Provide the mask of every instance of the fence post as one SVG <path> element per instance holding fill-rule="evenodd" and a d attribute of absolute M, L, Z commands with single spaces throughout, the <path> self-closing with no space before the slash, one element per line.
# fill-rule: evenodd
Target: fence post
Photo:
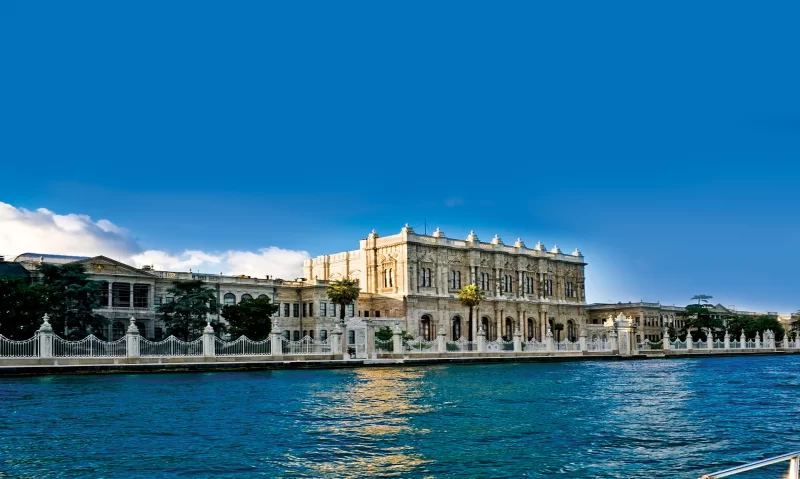
<path fill-rule="evenodd" d="M 799 335 L 796 331 L 795 334 L 795 348 L 796 348 L 800 349 L 800 333 Z"/>
<path fill-rule="evenodd" d="M 797 456 L 790 459 L 788 479 L 800 479 L 800 456 Z"/>
<path fill-rule="evenodd" d="M 202 337 L 203 353 L 204 357 L 216 357 L 215 346 L 215 341 L 214 330 L 209 321 L 208 320 L 206 327 L 204 328 Z"/>
<path fill-rule="evenodd" d="M 664 327 L 663 329 L 662 336 L 662 348 L 665 352 L 666 351 L 670 350 L 671 343 L 670 342 L 669 331 L 668 327 Z"/>
<path fill-rule="evenodd" d="M 393 328 L 393 354 L 403 354 L 403 337 L 402 330 L 397 322 Z"/>
<path fill-rule="evenodd" d="M 49 317 L 46 313 L 43 318 L 43 322 L 37 333 L 39 337 L 39 358 L 53 358 L 53 330 L 52 326 L 49 322 Z"/>
<path fill-rule="evenodd" d="M 581 329 L 579 337 L 579 345 L 580 351 L 586 351 L 587 349 L 587 334 L 585 330 Z"/>
<path fill-rule="evenodd" d="M 279 357 L 283 356 L 283 350 L 282 337 L 277 329 L 272 329 L 269 335 L 270 341 L 271 355 L 274 356 Z M 335 344 L 331 343 L 332 349 Z"/>
<path fill-rule="evenodd" d="M 691 334 L 690 330 L 688 333 L 687 331 L 686 344 L 687 351 L 689 351 L 693 349 L 693 342 Z"/>
<path fill-rule="evenodd" d="M 757 332 L 755 338 L 755 348 L 756 350 L 761 348 L 761 338 L 759 332 Z"/>
<path fill-rule="evenodd" d="M 740 349 L 745 349 L 746 347 L 746 337 L 744 332 L 742 329 L 740 337 Z"/>
<path fill-rule="evenodd" d="M 713 337 L 713 333 L 711 329 L 709 327 L 707 334 L 707 345 L 706 345 L 708 350 L 713 350 L 714 341 Z"/>
<path fill-rule="evenodd" d="M 549 326 L 548 327 L 545 340 L 546 344 L 546 348 L 547 352 L 553 352 L 555 351 L 555 347 L 553 338 L 553 334 Z"/>
<path fill-rule="evenodd" d="M 514 330 L 513 337 L 513 344 L 514 352 L 522 352 L 522 334 L 518 327 Z"/>
<path fill-rule="evenodd" d="M 481 326 L 478 331 L 477 336 L 477 349 L 479 353 L 485 352 L 486 340 L 486 333 L 484 329 L 482 323 Z"/>
<path fill-rule="evenodd" d="M 135 323 L 135 318 L 132 316 L 130 319 L 130 324 L 126 332 L 126 357 L 140 357 L 140 332 L 138 328 Z"/>
<path fill-rule="evenodd" d="M 619 354 L 618 341 L 617 342 L 618 335 L 616 329 L 612 329 L 609 335 L 609 348 L 611 349 L 612 353 Z M 552 335 L 548 329 L 548 333 L 550 333 L 550 341 L 552 341 Z M 548 345 L 548 351 L 550 348 Z"/>
<path fill-rule="evenodd" d="M 440 325 L 438 329 L 437 336 L 437 348 L 439 353 L 446 353 L 446 333 L 443 325 Z"/>

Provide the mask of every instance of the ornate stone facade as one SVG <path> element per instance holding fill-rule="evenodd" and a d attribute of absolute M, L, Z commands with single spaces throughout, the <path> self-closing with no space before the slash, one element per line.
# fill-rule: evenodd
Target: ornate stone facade
<path fill-rule="evenodd" d="M 556 331 L 559 337 L 577 340 L 580 328 L 586 322 L 585 297 L 584 257 L 577 249 L 570 255 L 564 254 L 557 246 L 548 251 L 540 242 L 531 250 L 519 239 L 512 245 L 505 245 L 497 235 L 488 243 L 481 242 L 473 232 L 464 240 L 450 239 L 438 230 L 431 236 L 417 234 L 407 225 L 396 235 L 381 237 L 374 231 L 360 243 L 359 250 L 318 257 L 304 262 L 304 274 L 307 278 L 334 280 L 346 277 L 359 280 L 361 286 L 360 315 L 367 317 L 403 317 L 405 331 L 432 340 L 441 325 L 450 339 L 475 339 L 479 326 L 483 326 L 489 340 L 501 337 L 511 340 L 514 329 L 519 328 L 524 337 L 543 340 L 548 326 L 563 325 L 563 331 Z M 486 300 L 473 312 L 474 320 L 470 325 L 468 308 L 462 306 L 457 296 L 458 291 L 468 284 L 476 284 L 485 292 Z"/>

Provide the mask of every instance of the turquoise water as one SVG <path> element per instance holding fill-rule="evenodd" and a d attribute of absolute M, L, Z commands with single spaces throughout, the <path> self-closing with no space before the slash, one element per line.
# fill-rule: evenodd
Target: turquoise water
<path fill-rule="evenodd" d="M 800 357 L 712 358 L 708 359 L 453 366 L 259 372 L 0 378 L 0 477 L 94 477 L 98 478 L 169 477 L 426 477 L 691 478 L 744 461 L 800 450 L 800 379 L 797 374 Z M 781 477 L 773 470 L 771 475 L 755 473 L 737 478 Z"/>

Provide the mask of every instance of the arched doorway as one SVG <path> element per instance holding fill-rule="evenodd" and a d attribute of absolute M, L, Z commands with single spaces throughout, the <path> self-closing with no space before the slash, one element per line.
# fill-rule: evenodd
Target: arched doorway
<path fill-rule="evenodd" d="M 461 319 L 459 316 L 455 316 L 452 320 L 451 335 L 453 341 L 456 341 L 462 337 L 461 323 Z"/>
<path fill-rule="evenodd" d="M 419 325 L 419 337 L 427 341 L 432 340 L 432 332 L 431 317 L 426 314 L 421 317 Z"/>
<path fill-rule="evenodd" d="M 481 318 L 481 320 L 480 325 L 486 334 L 487 340 L 491 340 L 491 337 L 490 322 L 488 317 L 485 316 Z"/>
<path fill-rule="evenodd" d="M 528 318 L 527 321 L 526 336 L 528 341 L 532 340 L 534 338 L 535 326 L 535 322 L 533 318 Z"/>
<path fill-rule="evenodd" d="M 505 320 L 504 333 L 504 340 L 507 341 L 511 341 L 513 338 L 513 318 L 509 317 L 508 316 Z"/>
<path fill-rule="evenodd" d="M 567 323 L 567 337 L 569 341 L 574 342 L 575 342 L 577 338 L 576 337 L 575 330 L 576 330 L 574 321 L 570 319 Z"/>

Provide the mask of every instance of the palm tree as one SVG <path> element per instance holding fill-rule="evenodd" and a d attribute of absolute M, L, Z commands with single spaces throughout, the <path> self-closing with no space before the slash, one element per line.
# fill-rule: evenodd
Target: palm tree
<path fill-rule="evenodd" d="M 358 281 L 347 278 L 333 281 L 328 285 L 327 291 L 327 295 L 331 303 L 336 304 L 340 306 L 340 320 L 343 324 L 345 316 L 345 307 L 353 303 L 358 299 L 360 289 L 358 286 Z"/>
<path fill-rule="evenodd" d="M 708 300 L 713 298 L 713 296 L 703 294 L 699 294 L 692 297 L 691 300 L 697 300 L 698 302 L 697 304 L 699 305 L 701 301 L 707 303 L 708 303 Z"/>
<path fill-rule="evenodd" d="M 556 332 L 556 341 L 560 343 L 560 333 L 564 328 L 564 324 L 560 323 L 555 323 L 553 326 L 553 330 L 557 331 Z"/>
<path fill-rule="evenodd" d="M 458 297 L 463 305 L 469 308 L 469 332 L 468 334 L 471 340 L 472 329 L 471 325 L 473 324 L 473 309 L 481 303 L 485 298 L 484 292 L 474 284 L 470 284 L 462 288 L 458 293 Z"/>

